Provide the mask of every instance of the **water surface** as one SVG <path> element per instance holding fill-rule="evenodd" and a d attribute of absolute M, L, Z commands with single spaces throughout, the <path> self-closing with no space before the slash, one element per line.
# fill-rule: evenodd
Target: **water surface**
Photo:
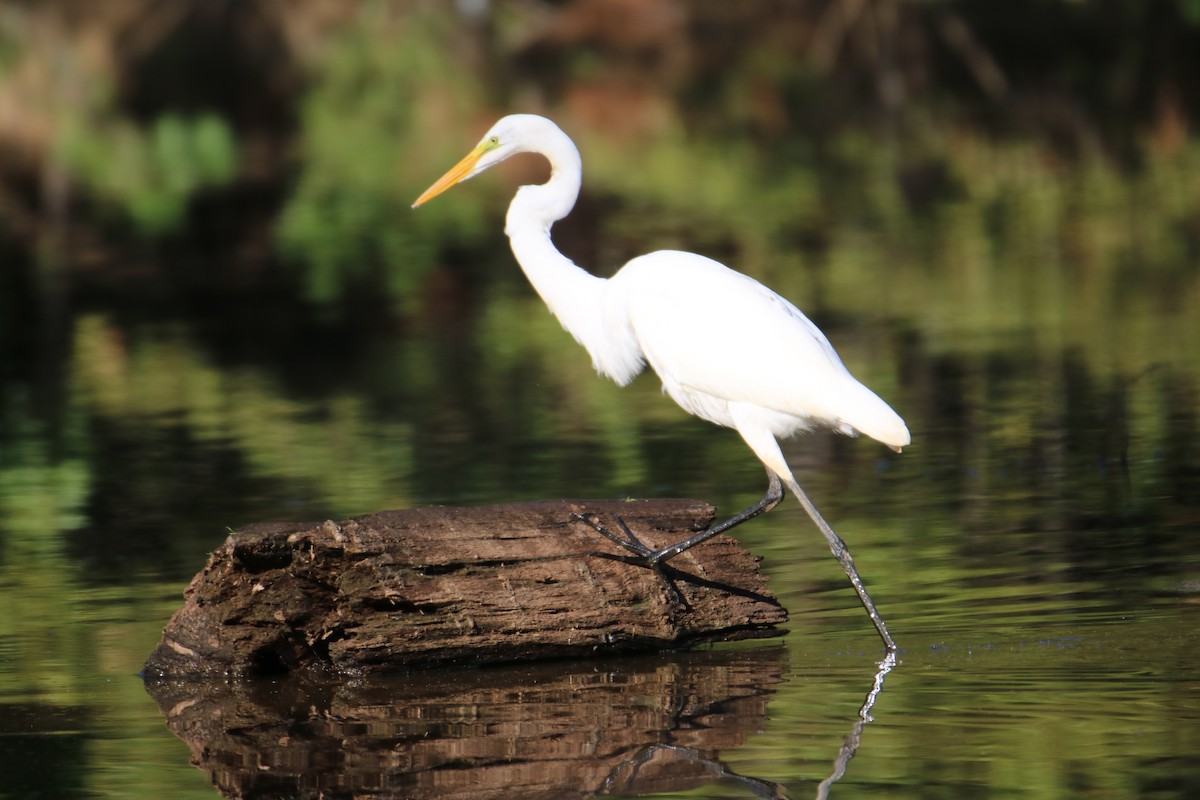
<path fill-rule="evenodd" d="M 258 139 L 205 114 L 128 121 L 122 108 L 62 102 L 47 126 L 67 132 L 45 182 L 64 181 L 83 199 L 43 209 L 45 219 L 0 221 L 0 797 L 587 797 L 870 797 L 1187 798 L 1200 796 L 1200 548 L 1200 236 L 1200 144 L 1150 136 L 1131 165 L 1101 149 L 1062 154 L 1034 137 L 988 137 L 920 104 L 887 126 L 755 128 L 743 107 L 697 92 L 662 103 L 629 132 L 584 111 L 596 71 L 583 64 L 557 95 L 515 67 L 471 70 L 456 42 L 450 11 L 390 15 L 373 3 L 309 53 L 312 79 L 284 126 L 295 162 L 282 171 Z M 257 521 L 341 519 L 384 509 L 548 498 L 697 497 L 732 513 L 760 497 L 766 476 L 736 434 L 685 416 L 647 375 L 623 390 L 596 377 L 587 357 L 546 311 L 513 264 L 501 231 L 507 195 L 537 164 L 489 173 L 413 213 L 409 202 L 472 144 L 492 120 L 484 98 L 524 94 L 539 96 L 579 141 L 588 171 L 579 211 L 555 231 L 564 252 L 602 275 L 636 253 L 673 246 L 714 255 L 776 288 L 814 317 L 855 374 L 901 412 L 914 436 L 905 453 L 819 431 L 785 445 L 798 479 L 849 547 L 902 652 L 881 670 L 881 644 L 822 539 L 793 502 L 737 530 L 791 616 L 784 636 L 701 651 L 325 683 L 239 682 L 147 689 L 137 675 L 189 580 L 233 528 Z M 763 51 L 726 76 L 739 98 L 814 79 L 762 37 L 746 37 Z M 120 94 L 96 91 L 90 103 L 119 102 Z"/>

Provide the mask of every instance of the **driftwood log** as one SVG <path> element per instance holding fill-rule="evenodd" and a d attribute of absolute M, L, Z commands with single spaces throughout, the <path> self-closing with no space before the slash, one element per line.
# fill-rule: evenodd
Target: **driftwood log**
<path fill-rule="evenodd" d="M 309 680 L 160 680 L 146 684 L 165 716 L 169 729 L 189 746 L 192 761 L 224 796 L 248 800 L 282 798 L 444 800 L 574 800 L 601 795 L 636 795 L 687 791 L 715 781 L 738 786 L 745 797 L 783 797 L 782 787 L 727 767 L 720 758 L 764 728 L 768 707 L 787 669 L 787 651 L 781 647 L 759 647 L 603 659 L 372 675 L 351 681 Z"/>
<path fill-rule="evenodd" d="M 184 606 L 173 616 L 143 669 L 145 677 L 275 674 L 309 669 L 346 674 L 457 664 L 476 664 L 685 647 L 694 643 L 776 635 L 787 614 L 764 585 L 757 561 L 733 539 L 721 535 L 673 559 L 660 573 L 626 561 L 624 551 L 574 516 L 582 512 L 611 523 L 616 512 L 646 545 L 662 547 L 710 524 L 714 508 L 691 500 L 649 501 L 549 501 L 470 508 L 433 508 L 384 512 L 340 522 L 255 524 L 233 533 L 186 589 Z"/>

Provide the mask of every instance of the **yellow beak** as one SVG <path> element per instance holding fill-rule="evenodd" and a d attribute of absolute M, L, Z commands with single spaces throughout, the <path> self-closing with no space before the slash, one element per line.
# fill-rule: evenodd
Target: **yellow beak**
<path fill-rule="evenodd" d="M 467 177 L 487 150 L 483 143 L 473 150 L 420 195 L 413 204 L 412 208 L 417 208 L 447 190 Z"/>

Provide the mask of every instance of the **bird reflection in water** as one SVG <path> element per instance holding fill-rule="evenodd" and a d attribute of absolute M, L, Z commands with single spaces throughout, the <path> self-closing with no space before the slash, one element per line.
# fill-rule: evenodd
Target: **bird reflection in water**
<path fill-rule="evenodd" d="M 719 760 L 709 759 L 695 749 L 672 744 L 659 744 L 645 747 L 621 765 L 605 783 L 600 794 L 628 794 L 639 790 L 638 779 L 641 768 L 661 753 L 668 753 L 676 760 L 701 766 L 716 780 L 727 780 L 747 788 L 754 796 L 774 800 L 785 800 L 790 797 L 782 784 L 734 772 Z M 896 654 L 890 651 L 879 664 L 872 685 L 851 728 L 837 754 L 831 774 L 817 785 L 816 800 L 827 800 L 832 785 L 845 775 L 849 762 L 857 753 L 865 726 L 873 720 L 871 712 L 883 687 L 884 679 L 896 664 Z"/>

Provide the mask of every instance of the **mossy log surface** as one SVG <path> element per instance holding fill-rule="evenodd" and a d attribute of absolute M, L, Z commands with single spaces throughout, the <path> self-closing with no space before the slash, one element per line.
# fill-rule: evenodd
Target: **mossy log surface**
<path fill-rule="evenodd" d="M 707 526 L 715 515 L 712 506 L 693 500 L 607 501 L 560 500 L 477 507 L 439 507 L 383 512 L 340 522 L 254 524 L 231 534 L 185 591 L 185 604 L 171 619 L 143 671 L 147 678 L 205 675 L 255 675 L 310 670 L 348 674 L 460 664 L 480 664 L 679 648 L 703 642 L 778 635 L 787 613 L 766 588 L 755 558 L 730 537 L 717 537 L 676 557 L 660 573 L 624 559 L 627 553 L 576 518 L 577 514 L 594 515 L 614 529 L 616 513 L 647 546 L 665 546 Z"/>

